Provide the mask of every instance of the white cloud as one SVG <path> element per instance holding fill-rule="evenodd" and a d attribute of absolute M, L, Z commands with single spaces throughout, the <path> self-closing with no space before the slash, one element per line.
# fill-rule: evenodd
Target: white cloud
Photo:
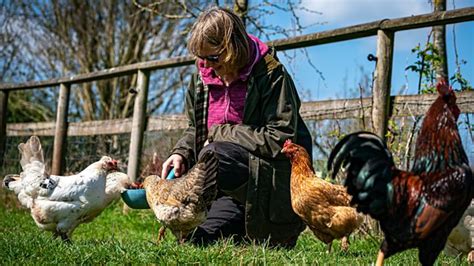
<path fill-rule="evenodd" d="M 305 25 L 324 22 L 328 24 L 312 27 L 311 32 L 317 32 L 344 27 L 381 20 L 386 18 L 391 19 L 423 14 L 432 12 L 432 7 L 428 0 L 330 0 L 303 0 L 301 6 L 314 11 L 321 12 L 323 15 L 316 15 L 309 13 L 299 14 Z M 396 34 L 395 47 L 396 51 L 409 51 L 419 43 L 425 44 L 430 28 L 426 28 L 397 32 Z M 457 9 L 461 8 L 474 6 L 474 0 L 456 0 L 455 3 Z M 373 46 L 372 40 L 367 40 L 362 46 L 368 49 Z M 452 1 L 448 1 L 448 10 L 453 9 Z"/>
<path fill-rule="evenodd" d="M 322 12 L 322 15 L 309 15 L 308 13 L 302 16 L 306 24 L 325 21 L 331 28 L 358 24 L 370 22 L 387 18 L 396 18 L 427 13 L 431 12 L 431 7 L 427 0 L 341 0 L 303 0 L 301 6 L 314 11 Z"/>

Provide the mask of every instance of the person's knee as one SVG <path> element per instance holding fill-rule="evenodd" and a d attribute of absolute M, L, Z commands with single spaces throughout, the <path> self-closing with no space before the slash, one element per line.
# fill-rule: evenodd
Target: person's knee
<path fill-rule="evenodd" d="M 241 145 L 230 142 L 217 142 L 211 142 L 202 149 L 198 157 L 201 158 L 203 154 L 209 151 L 213 151 L 219 160 L 219 172 L 217 178 L 217 183 L 220 190 L 224 191 L 228 195 L 234 196 L 238 200 L 244 202 L 247 187 L 244 185 L 247 183 L 249 176 L 249 153 Z M 233 191 L 239 188 L 244 192 L 237 194 L 233 194 Z"/>
<path fill-rule="evenodd" d="M 218 142 L 214 142 L 210 143 L 204 147 L 203 147 L 198 156 L 198 158 L 201 158 L 203 154 L 207 152 L 207 151 L 211 151 L 216 152 L 216 143 Z"/>
<path fill-rule="evenodd" d="M 220 158 L 224 155 L 237 149 L 243 149 L 238 145 L 230 142 L 216 141 L 217 142 L 212 142 L 207 145 L 203 147 L 198 156 L 198 158 L 201 158 L 204 153 L 208 151 L 212 151 L 216 153 L 219 158 Z"/>

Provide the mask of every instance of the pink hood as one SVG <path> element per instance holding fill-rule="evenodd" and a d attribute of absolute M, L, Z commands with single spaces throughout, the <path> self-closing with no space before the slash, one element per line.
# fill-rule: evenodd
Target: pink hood
<path fill-rule="evenodd" d="M 242 69 L 239 74 L 239 78 L 244 81 L 246 81 L 252 70 L 254 66 L 269 50 L 268 46 L 256 37 L 249 34 L 250 39 L 253 41 L 250 47 L 250 54 L 253 55 L 253 60 Z M 202 78 L 204 84 L 209 85 L 223 85 L 223 83 L 215 73 L 211 67 L 206 68 L 202 59 L 198 59 L 198 68 Z"/>

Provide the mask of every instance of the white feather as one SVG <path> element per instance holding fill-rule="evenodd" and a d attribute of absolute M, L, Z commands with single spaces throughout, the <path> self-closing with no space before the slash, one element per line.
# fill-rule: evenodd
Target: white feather
<path fill-rule="evenodd" d="M 121 193 L 129 185 L 129 179 L 126 174 L 118 172 L 108 172 L 115 166 L 109 166 L 115 164 L 110 157 L 105 156 L 76 175 L 64 176 L 48 175 L 45 170 L 45 166 L 42 160 L 42 150 L 38 140 L 30 141 L 33 137 L 25 144 L 20 144 L 19 148 L 22 153 L 22 165 L 23 171 L 20 175 L 20 179 L 9 182 L 8 188 L 16 193 L 21 204 L 31 210 L 31 214 L 39 228 L 64 235 L 68 237 L 79 224 L 92 221 L 98 215 L 113 201 L 119 198 Z"/>
<path fill-rule="evenodd" d="M 464 213 L 457 226 L 451 232 L 446 243 L 445 250 L 445 254 L 452 256 L 458 256 L 462 254 L 467 254 L 473 249 L 474 237 L 474 201 L 471 201 L 471 203 Z"/>

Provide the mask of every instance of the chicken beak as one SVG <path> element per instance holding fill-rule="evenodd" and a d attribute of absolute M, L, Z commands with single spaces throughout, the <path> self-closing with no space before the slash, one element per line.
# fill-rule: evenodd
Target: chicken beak
<path fill-rule="evenodd" d="M 20 178 L 19 175 L 13 174 L 9 174 L 4 177 L 3 182 L 4 187 L 8 188 L 10 186 L 8 186 L 10 182 L 15 181 L 16 181 Z"/>

